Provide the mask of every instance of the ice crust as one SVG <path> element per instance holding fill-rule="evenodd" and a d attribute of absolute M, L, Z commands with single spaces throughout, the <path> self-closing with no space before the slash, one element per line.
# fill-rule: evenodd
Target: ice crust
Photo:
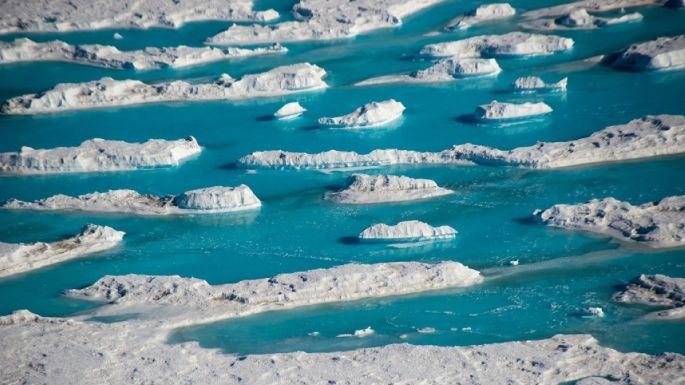
<path fill-rule="evenodd" d="M 502 103 L 495 101 L 478 107 L 475 114 L 477 118 L 485 120 L 496 120 L 517 119 L 547 114 L 552 112 L 552 108 L 543 102 L 535 103 L 528 102 L 519 104 L 513 103 Z"/>
<path fill-rule="evenodd" d="M 407 74 L 387 75 L 368 79 L 354 84 L 357 86 L 362 86 L 395 83 L 426 83 L 452 81 L 456 79 L 480 76 L 496 75 L 502 70 L 495 59 L 469 58 L 448 58 L 438 60 L 428 68 Z"/>
<path fill-rule="evenodd" d="M 275 96 L 319 89 L 327 86 L 322 78 L 327 74 L 321 67 L 307 63 L 301 63 L 274 68 L 264 73 L 245 75 L 239 80 L 232 79 L 229 75 L 224 75 L 214 83 L 194 84 L 180 80 L 165 83 L 147 84 L 137 80 L 116 80 L 109 78 L 83 83 L 63 83 L 50 90 L 37 94 L 24 95 L 10 99 L 3 104 L 1 111 L 6 114 L 35 114 L 94 108 L 122 106 L 149 103 L 218 100 L 240 100 L 261 97 Z"/>
<path fill-rule="evenodd" d="M 438 43 L 426 45 L 420 50 L 420 54 L 433 57 L 456 57 L 461 58 L 511 56 L 526 56 L 547 55 L 572 49 L 574 43 L 573 39 L 552 35 L 535 34 L 520 32 L 511 32 L 503 35 L 482 35 L 455 41 Z"/>
<path fill-rule="evenodd" d="M 458 29 L 465 29 L 477 24 L 490 21 L 499 20 L 512 17 L 516 14 L 516 10 L 508 3 L 492 3 L 478 6 L 478 7 L 471 11 L 450 21 L 445 28 L 449 30 Z"/>
<path fill-rule="evenodd" d="M 637 206 L 613 198 L 595 199 L 583 204 L 570 205 L 562 204 L 555 205 L 548 209 L 537 213 L 539 217 L 545 224 L 555 227 L 582 230 L 611 236 L 621 240 L 638 242 L 656 248 L 685 246 L 685 196 L 671 196 L 656 202 L 647 203 Z"/>
<path fill-rule="evenodd" d="M 606 62 L 615 68 L 636 71 L 666 70 L 673 69 L 685 69 L 685 34 L 671 37 L 661 37 L 654 40 L 632 45 L 614 55 L 607 56 Z"/>
<path fill-rule="evenodd" d="M 194 137 L 189 137 L 184 139 L 174 140 L 151 139 L 142 143 L 131 143 L 120 141 L 97 139 L 86 140 L 77 147 L 60 147 L 49 149 L 35 149 L 23 146 L 19 152 L 0 153 L 0 174 L 30 175 L 39 174 L 78 173 L 123 171 L 173 166 L 177 166 L 183 161 L 203 151 Z"/>
<path fill-rule="evenodd" d="M 125 233 L 106 226 L 99 226 L 90 224 L 84 227 L 80 233 L 67 239 L 50 243 L 40 242 L 29 244 L 14 244 L 0 242 L 0 277 L 5 277 L 29 271 L 113 248 L 121 242 Z"/>
<path fill-rule="evenodd" d="M 372 128 L 386 125 L 402 117 L 405 106 L 400 102 L 393 99 L 389 99 L 381 102 L 371 102 L 364 105 L 345 115 L 336 117 L 324 117 L 319 119 L 318 123 L 323 126 L 328 126 L 333 128 L 356 129 Z"/>
<path fill-rule="evenodd" d="M 364 230 L 359 234 L 359 239 L 364 240 L 397 241 L 422 241 L 442 239 L 450 239 L 455 237 L 457 233 L 455 229 L 449 226 L 443 226 L 435 227 L 423 222 L 415 220 L 399 222 L 395 225 L 389 225 L 381 223 L 372 225 Z"/>
<path fill-rule="evenodd" d="M 31 202 L 10 199 L 0 207 L 6 209 L 48 211 L 76 211 L 144 215 L 167 215 L 217 213 L 256 209 L 261 206 L 261 202 L 246 184 L 233 187 L 215 186 L 188 191 L 175 196 L 144 195 L 132 190 L 112 190 L 105 192 L 97 192 L 74 197 L 61 194 Z"/>
<path fill-rule="evenodd" d="M 652 275 L 647 275 L 643 274 L 633 279 L 623 290 L 616 292 L 612 298 L 615 301 L 628 304 L 637 304 L 650 306 L 665 307 L 669 309 L 652 312 L 646 318 L 665 320 L 685 318 L 685 278 L 674 278 L 660 274 Z"/>
<path fill-rule="evenodd" d="M 547 83 L 539 77 L 535 76 L 519 77 L 512 85 L 513 89 L 519 92 L 537 92 L 541 91 L 560 92 L 564 92 L 567 90 L 568 78 L 564 78 L 556 82 L 551 83 Z"/>
<path fill-rule="evenodd" d="M 562 30 L 580 30 L 595 29 L 607 26 L 643 20 L 643 16 L 637 12 L 625 14 L 617 17 L 605 17 L 595 16 L 591 14 L 584 8 L 579 8 L 571 11 L 567 14 L 562 15 L 552 19 L 541 19 L 529 22 L 522 23 L 522 28 L 545 31 Z"/>
<path fill-rule="evenodd" d="M 291 119 L 300 116 L 307 110 L 301 106 L 298 102 L 292 102 L 284 105 L 278 110 L 274 113 L 274 117 L 278 119 Z"/>
<path fill-rule="evenodd" d="M 335 203 L 350 204 L 366 204 L 396 202 L 426 199 L 452 194 L 452 190 L 446 189 L 438 186 L 434 180 L 409 178 L 405 176 L 381 175 L 353 174 L 348 178 L 347 185 L 344 189 L 336 192 L 330 192 L 325 195 L 325 198 Z"/>

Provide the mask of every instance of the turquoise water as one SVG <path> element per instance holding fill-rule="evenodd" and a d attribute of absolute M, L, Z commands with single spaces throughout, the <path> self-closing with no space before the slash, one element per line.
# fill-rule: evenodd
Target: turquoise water
<path fill-rule="evenodd" d="M 124 244 L 117 249 L 0 281 L 0 315 L 23 308 L 45 315 L 64 316 L 85 311 L 96 305 L 63 298 L 63 291 L 88 285 L 106 274 L 178 274 L 223 283 L 354 262 L 423 261 L 455 260 L 485 272 L 487 283 L 467 290 L 323 306 L 268 314 L 177 331 L 171 341 L 198 340 L 203 345 L 241 354 L 299 350 L 326 351 L 406 341 L 419 344 L 461 345 L 547 337 L 557 333 L 589 332 L 608 346 L 632 351 L 685 353 L 685 322 L 644 322 L 639 317 L 652 309 L 614 304 L 609 300 L 616 287 L 643 272 L 685 277 L 685 251 L 651 251 L 583 233 L 547 228 L 527 221 L 533 209 L 609 196 L 637 203 L 685 193 L 685 156 L 551 171 L 480 167 L 399 167 L 372 171 L 430 178 L 458 193 L 431 201 L 355 207 L 335 205 L 322 200 L 323 192 L 343 186 L 346 174 L 261 170 L 251 175 L 235 165 L 236 159 L 255 150 L 277 149 L 312 152 L 331 149 L 365 151 L 380 148 L 438 150 L 467 141 L 505 148 L 581 137 L 612 124 L 620 124 L 646 114 L 685 114 L 685 72 L 631 73 L 578 65 L 573 62 L 658 36 L 685 33 L 685 12 L 657 8 L 641 10 L 645 21 L 601 30 L 559 33 L 577 40 L 572 52 L 540 58 L 500 60 L 503 72 L 497 77 L 421 86 L 393 85 L 358 88 L 349 85 L 368 77 L 423 68 L 430 64 L 415 56 L 423 44 L 487 33 L 503 33 L 517 29 L 512 21 L 429 37 L 423 37 L 475 3 L 454 0 L 407 19 L 402 27 L 344 41 L 288 44 L 288 55 L 250 58 L 179 70 L 140 72 L 106 70 L 62 63 L 37 63 L 0 66 L 0 99 L 46 89 L 61 81 L 86 81 L 106 76 L 157 81 L 180 78 L 198 81 L 215 78 L 223 72 L 238 76 L 283 64 L 309 61 L 327 69 L 330 88 L 319 92 L 238 103 L 215 102 L 154 105 L 25 117 L 0 117 L 0 151 L 17 151 L 22 144 L 38 148 L 75 145 L 92 137 L 133 141 L 194 135 L 205 149 L 201 156 L 174 169 L 109 174 L 0 178 L 0 198 L 36 199 L 59 193 L 78 194 L 123 187 L 164 196 L 203 186 L 248 184 L 265 204 L 260 211 L 242 214 L 160 218 L 58 213 L 0 212 L 0 240 L 7 242 L 52 241 L 77 232 L 86 222 L 108 225 L 127 232 Z M 228 23 L 196 23 L 177 30 L 120 31 L 126 38 L 113 41 L 112 31 L 27 35 L 37 40 L 62 39 L 70 42 L 114 44 L 126 50 L 147 46 L 198 45 Z M 371 224 L 413 219 L 457 228 L 457 240 L 413 249 L 393 249 L 377 244 L 357 244 L 346 241 Z M 345 114 L 365 102 L 395 98 L 408 106 L 401 126 L 368 134 L 315 129 L 318 116 Z M 477 125 L 462 122 L 476 106 L 494 99 L 501 101 L 543 100 L 554 108 L 554 114 L 542 120 L 509 126 Z M 513 95 L 506 91 L 516 77 L 541 73 L 548 80 L 570 77 L 567 95 Z M 301 119 L 285 122 L 264 119 L 286 102 L 297 100 L 309 110 Z M 578 314 L 586 306 L 602 306 L 608 315 L 602 319 L 585 319 Z M 371 325 L 377 334 L 364 338 L 335 338 Z M 269 0 L 257 8 L 289 9 L 289 3 Z M 529 2 L 511 2 L 518 9 L 532 8 Z M 419 334 L 417 328 L 434 327 L 434 334 Z M 508 267 L 513 259 L 520 259 L 520 267 Z"/>

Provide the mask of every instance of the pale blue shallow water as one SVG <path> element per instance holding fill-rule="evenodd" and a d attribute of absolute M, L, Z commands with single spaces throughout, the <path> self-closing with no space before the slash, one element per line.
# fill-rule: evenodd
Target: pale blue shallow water
<path fill-rule="evenodd" d="M 572 52 L 540 58 L 499 60 L 504 71 L 497 77 L 423 86 L 394 85 L 356 88 L 349 84 L 369 77 L 421 68 L 429 65 L 415 57 L 421 45 L 486 33 L 503 33 L 517 29 L 511 21 L 433 37 L 422 36 L 475 4 L 452 0 L 406 20 L 402 27 L 338 42 L 288 44 L 290 54 L 218 63 L 189 69 L 142 72 L 106 70 L 62 63 L 37 63 L 0 66 L 0 99 L 43 90 L 63 81 L 85 81 L 107 76 L 155 81 L 179 78 L 197 80 L 213 78 L 224 72 L 235 76 L 306 60 L 327 69 L 330 88 L 319 92 L 238 103 L 217 102 L 142 106 L 25 117 L 0 117 L 0 151 L 17 151 L 22 144 L 38 148 L 75 145 L 92 137 L 133 141 L 194 135 L 206 149 L 199 157 L 173 169 L 107 174 L 0 178 L 0 198 L 36 199 L 59 193 L 78 194 L 123 187 L 163 195 L 206 186 L 248 184 L 264 202 L 262 210 L 244 214 L 160 218 L 56 213 L 0 212 L 0 241 L 9 242 L 52 241 L 77 232 L 86 222 L 108 225 L 127 232 L 124 244 L 115 250 L 0 280 L 0 315 L 25 307 L 39 314 L 60 316 L 83 312 L 95 305 L 63 298 L 62 291 L 87 285 L 107 274 L 179 274 L 224 283 L 353 262 L 428 261 L 455 260 L 485 272 L 487 283 L 465 290 L 323 306 L 266 314 L 177 331 L 171 341 L 198 340 L 203 345 L 243 354 L 300 350 L 321 352 L 406 341 L 419 344 L 462 345 L 547 337 L 557 333 L 589 333 L 615 349 L 655 353 L 673 351 L 685 353 L 685 322 L 643 322 L 639 317 L 652 309 L 614 304 L 609 299 L 615 288 L 643 272 L 685 277 L 685 250 L 652 251 L 581 233 L 548 228 L 526 221 L 533 209 L 609 196 L 637 203 L 685 193 L 685 156 L 549 171 L 483 167 L 398 167 L 372 171 L 430 178 L 458 192 L 452 196 L 422 202 L 354 207 L 323 202 L 323 192 L 343 185 L 346 174 L 260 170 L 252 175 L 234 166 L 237 158 L 255 150 L 280 149 L 311 152 L 331 149 L 365 151 L 380 148 L 439 150 L 464 141 L 507 148 L 543 141 L 568 140 L 648 114 L 685 114 L 685 71 L 654 73 L 619 72 L 601 66 L 586 68 L 568 63 L 659 36 L 685 33 L 685 12 L 658 8 L 641 10 L 645 21 L 601 30 L 559 33 L 577 40 Z M 197 45 L 229 24 L 199 23 L 175 30 L 120 31 L 126 38 L 114 41 L 111 31 L 28 35 L 37 40 L 62 39 L 70 42 L 114 44 L 124 49 L 184 44 Z M 419 248 L 397 250 L 374 244 L 357 244 L 346 241 L 374 222 L 392 223 L 409 218 L 457 228 L 457 240 Z M 408 106 L 401 126 L 371 133 L 334 132 L 314 129 L 317 117 L 344 114 L 364 103 L 393 97 Z M 492 99 L 503 101 L 544 100 L 556 110 L 548 118 L 506 127 L 466 124 L 459 118 Z M 514 95 L 505 91 L 516 77 L 541 73 L 548 81 L 570 76 L 567 95 Z M 286 102 L 298 100 L 309 110 L 301 119 L 285 122 L 263 119 Z M 581 318 L 578 312 L 588 306 L 602 306 L 608 315 L 602 319 Z M 362 339 L 334 337 L 370 326 L 377 334 Z M 257 4 L 287 11 L 290 3 L 271 0 Z M 435 334 L 419 334 L 417 328 L 435 327 Z M 518 9 L 532 8 L 531 2 L 514 1 Z M 508 267 L 508 260 L 520 259 L 520 267 Z"/>

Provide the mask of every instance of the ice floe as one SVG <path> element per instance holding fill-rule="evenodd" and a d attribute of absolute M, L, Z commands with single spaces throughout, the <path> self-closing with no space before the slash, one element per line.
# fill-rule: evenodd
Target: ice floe
<path fill-rule="evenodd" d="M 647 275 L 643 274 L 633 279 L 623 290 L 615 293 L 612 298 L 615 301 L 628 304 L 636 304 L 652 306 L 665 307 L 669 309 L 658 311 L 648 314 L 647 318 L 658 319 L 677 319 L 685 317 L 685 278 L 674 278 L 660 274 L 652 275 Z"/>
<path fill-rule="evenodd" d="M 136 143 L 99 139 L 86 140 L 76 147 L 60 147 L 49 149 L 34 149 L 30 147 L 22 147 L 19 152 L 0 153 L 0 174 L 12 174 L 21 175 L 44 174 L 101 172 L 123 171 L 175 166 L 192 156 L 199 154 L 202 150 L 195 138 L 189 137 L 184 139 L 174 140 L 151 139 L 142 143 Z"/>
<path fill-rule="evenodd" d="M 105 192 L 95 192 L 74 197 L 61 194 L 31 202 L 10 199 L 0 206 L 5 209 L 22 210 L 55 211 L 75 211 L 145 215 L 167 215 L 217 213 L 256 209 L 261 206 L 261 202 L 247 185 L 240 185 L 236 187 L 215 186 L 188 191 L 175 196 L 166 196 L 144 195 L 132 190 L 112 190 Z"/>
<path fill-rule="evenodd" d="M 584 9 L 589 12 L 594 13 L 603 13 L 613 11 L 618 11 L 630 8 L 648 6 L 662 5 L 666 0 L 581 0 L 578 1 L 532 10 L 525 13 L 522 16 L 528 19 L 537 19 L 559 17 L 569 14 L 578 9 Z"/>
<path fill-rule="evenodd" d="M 302 63 L 278 67 L 262 73 L 245 75 L 238 81 L 224 74 L 220 79 L 213 83 L 194 84 L 180 80 L 165 83 L 147 84 L 137 80 L 116 80 L 109 78 L 83 83 L 62 83 L 49 90 L 36 94 L 24 95 L 10 99 L 2 104 L 1 111 L 6 114 L 33 114 L 95 108 L 122 106 L 149 103 L 219 100 L 240 100 L 261 97 L 275 96 L 319 89 L 327 87 L 322 78 L 327 74 L 321 67 L 307 63 Z"/>
<path fill-rule="evenodd" d="M 606 63 L 616 68 L 637 71 L 680 69 L 685 68 L 685 34 L 671 37 L 660 37 L 655 40 L 634 44 L 615 54 L 608 56 L 605 60 Z"/>
<path fill-rule="evenodd" d="M 471 11 L 450 21 L 445 28 L 449 30 L 458 29 L 465 29 L 477 24 L 490 21 L 499 20 L 512 17 L 516 14 L 516 10 L 508 3 L 492 3 L 490 4 L 483 4 Z"/>
<path fill-rule="evenodd" d="M 536 213 L 545 224 L 555 227 L 582 230 L 590 232 L 608 235 L 621 240 L 638 242 L 653 247 L 672 247 L 685 246 L 685 196 L 673 196 L 665 198 L 658 202 L 651 202 L 636 206 L 613 198 L 595 199 L 583 204 L 570 205 L 562 204 L 555 205 L 548 209 Z"/>
<path fill-rule="evenodd" d="M 426 223 L 416 220 L 404 221 L 400 222 L 395 225 L 389 225 L 381 223 L 372 225 L 361 232 L 358 236 L 360 240 L 369 241 L 380 241 L 403 242 L 424 241 L 446 239 L 453 239 L 457 233 L 455 229 L 449 226 L 444 226 L 434 227 Z"/>
<path fill-rule="evenodd" d="M 350 334 L 340 334 L 335 337 L 341 338 L 350 337 L 354 337 L 361 338 L 369 336 L 375 334 L 375 330 L 369 326 L 370 327 L 368 327 L 364 329 L 355 330 L 355 332 Z"/>
<path fill-rule="evenodd" d="M 318 123 L 323 126 L 329 126 L 333 128 L 354 129 L 374 128 L 386 125 L 402 117 L 405 106 L 400 102 L 393 99 L 389 99 L 381 102 L 371 102 L 364 105 L 345 115 L 336 117 L 324 117 L 319 119 Z"/>
<path fill-rule="evenodd" d="M 70 238 L 50 243 L 40 242 L 29 244 L 16 244 L 0 242 L 0 278 L 37 269 L 54 264 L 113 248 L 121 242 L 125 233 L 106 226 L 99 226 L 90 224 L 84 227 L 80 233 Z"/>
<path fill-rule="evenodd" d="M 330 192 L 325 195 L 326 199 L 336 203 L 351 204 L 366 204 L 407 201 L 433 198 L 451 194 L 454 191 L 437 186 L 435 181 L 427 179 L 417 179 L 404 176 L 382 175 L 353 174 L 348 178 L 347 185 L 344 189 L 334 192 Z"/>
<path fill-rule="evenodd" d="M 435 57 L 451 57 L 468 58 L 472 57 L 525 56 L 547 55 L 572 49 L 574 43 L 573 39 L 552 35 L 535 34 L 520 32 L 511 32 L 503 35 L 482 35 L 455 41 L 438 43 L 426 45 L 420 50 L 420 54 Z"/>
<path fill-rule="evenodd" d="M 495 59 L 471 58 L 449 58 L 439 60 L 426 69 L 416 71 L 409 74 L 405 74 L 387 75 L 368 79 L 354 84 L 357 86 L 363 86 L 394 83 L 426 83 L 450 81 L 461 78 L 495 75 L 502 71 Z"/>
<path fill-rule="evenodd" d="M 584 317 L 589 318 L 601 318 L 605 316 L 604 310 L 600 307 L 588 307 L 584 309 L 583 310 Z"/>
<path fill-rule="evenodd" d="M 97 45 L 71 45 L 62 41 L 56 40 L 45 42 L 35 42 L 26 38 L 20 38 L 10 42 L 0 42 L 0 64 L 35 61 L 61 61 L 113 69 L 127 69 L 146 70 L 164 68 L 178 68 L 237 58 L 287 52 L 287 49 L 277 44 L 271 46 L 251 49 L 237 48 L 225 48 L 193 47 L 185 46 L 158 48 L 153 47 L 132 51 L 121 51 L 113 46 Z"/>
<path fill-rule="evenodd" d="M 206 0 L 178 1 L 150 0 L 139 2 L 98 0 L 23 0 L 21 1 L 5 1 L 0 3 L 0 33 L 29 32 L 56 32 L 90 30 L 112 28 L 149 28 L 156 27 L 177 28 L 189 22 L 206 21 L 269 21 L 280 17 L 275 10 L 254 11 L 252 0 L 230 0 L 226 1 Z"/>
<path fill-rule="evenodd" d="M 292 119 L 297 117 L 303 114 L 307 110 L 297 102 L 292 102 L 284 105 L 280 108 L 274 113 L 274 117 L 278 119 Z"/>
<path fill-rule="evenodd" d="M 475 115 L 478 119 L 487 120 L 495 120 L 518 119 L 548 114 L 552 112 L 552 108 L 543 102 L 533 103 L 528 102 L 519 104 L 515 103 L 502 103 L 495 101 L 488 104 L 480 105 L 476 110 Z"/>
<path fill-rule="evenodd" d="M 528 29 L 548 31 L 557 30 L 571 30 L 578 29 L 582 30 L 599 28 L 612 25 L 638 21 L 642 20 L 643 16 L 637 12 L 625 14 L 617 17 L 605 17 L 595 16 L 591 14 L 584 8 L 579 8 L 573 10 L 567 14 L 562 15 L 552 19 L 541 19 L 522 23 L 522 27 Z"/>
<path fill-rule="evenodd" d="M 349 38 L 378 29 L 401 26 L 403 18 L 440 2 L 442 0 L 358 0 L 353 2 L 332 0 L 301 0 L 293 6 L 293 14 L 296 20 L 267 25 L 256 24 L 250 25 L 233 25 L 226 30 L 208 39 L 206 43 L 217 45 L 254 44 L 273 42 L 285 42 L 315 40 L 325 40 Z"/>
<path fill-rule="evenodd" d="M 529 76 L 516 79 L 512 86 L 515 91 L 522 92 L 537 92 L 541 91 L 558 92 L 565 92 L 567 88 L 568 80 L 566 77 L 556 82 L 551 83 L 547 83 L 539 77 L 535 76 Z"/>

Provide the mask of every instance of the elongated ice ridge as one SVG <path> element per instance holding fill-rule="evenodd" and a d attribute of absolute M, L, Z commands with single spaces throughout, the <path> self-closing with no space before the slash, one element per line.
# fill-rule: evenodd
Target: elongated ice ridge
<path fill-rule="evenodd" d="M 57 32 L 91 30 L 114 28 L 150 28 L 155 27 L 178 28 L 188 22 L 209 21 L 267 21 L 276 19 L 280 16 L 275 10 L 253 11 L 253 0 L 230 0 L 226 1 L 206 0 L 177 1 L 149 0 L 139 2 L 98 0 L 21 0 L 23 1 L 0 1 L 0 33 L 31 32 Z"/>
<path fill-rule="evenodd" d="M 215 186 L 188 191 L 175 196 L 166 196 L 144 195 L 132 190 L 112 190 L 105 192 L 97 192 L 74 197 L 61 194 L 31 202 L 10 199 L 0 206 L 5 209 L 22 210 L 53 211 L 76 211 L 144 215 L 206 214 L 256 209 L 261 206 L 261 202 L 247 185 L 240 185 L 236 187 Z"/>
<path fill-rule="evenodd" d="M 409 74 L 402 74 L 388 75 L 372 78 L 356 83 L 355 86 L 362 86 L 393 83 L 426 83 L 452 81 L 461 78 L 496 75 L 502 70 L 495 59 L 469 58 L 449 58 L 439 60 L 429 67 L 425 69 L 416 71 Z"/>
<path fill-rule="evenodd" d="M 340 191 L 330 192 L 325 195 L 326 199 L 335 203 L 350 204 L 367 204 L 396 202 L 418 200 L 433 198 L 455 193 L 451 190 L 439 187 L 434 180 L 409 178 L 405 176 L 381 175 L 353 174 L 348 178 L 346 187 Z"/>
<path fill-rule="evenodd" d="M 0 174 L 30 175 L 39 174 L 78 173 L 123 171 L 175 166 L 190 157 L 199 154 L 202 150 L 195 138 L 189 137 L 184 139 L 174 140 L 151 139 L 142 143 L 132 143 L 100 139 L 87 140 L 76 147 L 60 147 L 49 149 L 35 149 L 23 146 L 19 152 L 0 153 Z"/>
<path fill-rule="evenodd" d="M 326 73 L 321 67 L 307 63 L 302 63 L 278 67 L 258 74 L 244 75 L 240 80 L 236 80 L 225 74 L 215 83 L 192 84 L 181 80 L 164 83 L 148 84 L 135 80 L 116 80 L 109 78 L 83 83 L 63 83 L 50 90 L 37 94 L 24 95 L 10 99 L 2 104 L 1 111 L 5 114 L 35 114 L 94 108 L 122 106 L 151 103 L 220 100 L 239 100 L 288 94 L 319 89 L 327 86 L 323 79 Z"/>
<path fill-rule="evenodd" d="M 584 8 L 578 8 L 566 14 L 550 19 L 542 19 L 521 23 L 523 28 L 543 31 L 566 30 L 582 30 L 595 29 L 607 26 L 643 20 L 643 16 L 637 12 L 622 15 L 618 17 L 601 17 L 592 15 Z"/>
<path fill-rule="evenodd" d="M 277 44 L 270 46 L 251 49 L 232 48 L 189 47 L 185 46 L 158 48 L 150 47 L 142 50 L 128 51 L 121 51 L 113 46 L 97 45 L 73 45 L 57 40 L 45 42 L 35 42 L 26 38 L 20 38 L 10 42 L 0 42 L 0 64 L 36 61 L 61 61 L 113 69 L 127 69 L 146 70 L 164 68 L 178 68 L 237 58 L 287 52 L 287 49 Z"/>
<path fill-rule="evenodd" d="M 668 247 L 676 247 L 685 245 L 685 196 L 674 196 L 665 198 L 658 202 L 652 202 L 634 206 L 627 202 L 620 201 L 613 198 L 595 199 L 586 203 L 573 205 L 559 204 L 543 211 L 536 211 L 537 216 L 547 225 L 560 228 L 573 229 L 608 235 L 621 240 L 637 242 L 653 247 L 661 248 Z"/>
<path fill-rule="evenodd" d="M 106 226 L 99 226 L 90 224 L 84 227 L 78 235 L 63 240 L 50 243 L 40 242 L 29 244 L 14 244 L 0 242 L 0 277 L 5 277 L 29 271 L 113 248 L 121 242 L 125 233 Z"/>
<path fill-rule="evenodd" d="M 361 232 L 358 236 L 360 240 L 371 241 L 387 241 L 400 242 L 423 241 L 446 239 L 451 239 L 455 237 L 457 233 L 455 229 L 449 226 L 444 226 L 434 227 L 426 223 L 415 220 L 405 221 L 400 222 L 395 225 L 389 225 L 381 223 L 372 225 Z"/>
<path fill-rule="evenodd" d="M 660 274 L 652 275 L 647 275 L 643 274 L 634 279 L 622 290 L 615 293 L 612 298 L 614 301 L 627 304 L 637 304 L 651 306 L 665 307 L 669 309 L 652 312 L 646 316 L 649 318 L 656 319 L 677 319 L 685 317 L 685 278 L 674 278 Z"/>
<path fill-rule="evenodd" d="M 272 42 L 285 42 L 315 40 L 325 40 L 349 38 L 375 30 L 400 26 L 403 18 L 440 2 L 442 0 L 358 0 L 353 2 L 324 0 L 301 0 L 294 5 L 292 10 L 295 20 L 266 25 L 257 24 L 249 25 L 233 25 L 226 30 L 208 39 L 206 43 L 217 45 L 254 44 Z"/>
<path fill-rule="evenodd" d="M 648 6 L 663 5 L 667 0 L 581 0 L 577 1 L 533 10 L 524 13 L 522 16 L 527 19 L 542 19 L 547 18 L 562 17 L 580 9 L 584 9 L 589 12 L 594 13 L 603 13 L 637 7 Z"/>
<path fill-rule="evenodd" d="M 507 151 L 480 145 L 468 144 L 456 145 L 449 149 L 437 152 L 424 152 L 393 149 L 375 150 L 365 155 L 350 151 L 328 151 L 314 154 L 282 151 L 280 150 L 255 152 L 238 159 L 243 166 L 283 169 L 337 169 L 399 165 L 461 164 L 506 165 L 543 169 L 566 167 L 608 162 L 613 162 L 685 153 L 685 115 L 657 115 L 640 118 L 621 125 L 610 126 L 587 137 L 564 142 L 543 142 L 530 146 L 515 148 Z"/>
<path fill-rule="evenodd" d="M 345 115 L 336 117 L 324 117 L 319 119 L 318 122 L 320 125 L 348 129 L 358 129 L 380 127 L 388 124 L 401 117 L 405 107 L 402 103 L 392 99 L 379 102 L 371 102 L 364 105 Z"/>
<path fill-rule="evenodd" d="M 300 116 L 307 110 L 301 106 L 298 102 L 292 102 L 284 105 L 278 110 L 274 113 L 274 117 L 278 119 L 291 119 Z"/>
<path fill-rule="evenodd" d="M 671 37 L 661 37 L 654 40 L 632 45 L 615 54 L 607 56 L 605 63 L 619 69 L 638 71 L 681 69 L 685 69 L 685 34 Z"/>
<path fill-rule="evenodd" d="M 435 57 L 445 57 L 449 56 L 463 58 L 501 56 L 524 56 L 547 55 L 562 51 L 570 50 L 574 44 L 573 39 L 550 35 L 535 34 L 520 32 L 511 32 L 503 35 L 483 35 L 455 41 L 438 43 L 426 45 L 420 50 L 420 54 Z"/>
<path fill-rule="evenodd" d="M 518 78 L 512 85 L 513 89 L 519 92 L 537 92 L 541 91 L 560 92 L 565 92 L 567 88 L 568 78 L 566 77 L 556 82 L 551 83 L 547 83 L 539 77 L 532 76 Z"/>
<path fill-rule="evenodd" d="M 446 30 L 465 29 L 480 23 L 504 19 L 512 17 L 516 14 L 516 10 L 508 3 L 492 3 L 478 6 L 477 8 L 461 16 L 456 17 L 449 22 L 445 28 Z"/>
<path fill-rule="evenodd" d="M 552 108 L 543 102 L 535 103 L 528 102 L 519 104 L 513 103 L 502 103 L 495 101 L 478 107 L 475 114 L 477 118 L 484 120 L 496 120 L 517 119 L 548 114 L 552 112 Z"/>

